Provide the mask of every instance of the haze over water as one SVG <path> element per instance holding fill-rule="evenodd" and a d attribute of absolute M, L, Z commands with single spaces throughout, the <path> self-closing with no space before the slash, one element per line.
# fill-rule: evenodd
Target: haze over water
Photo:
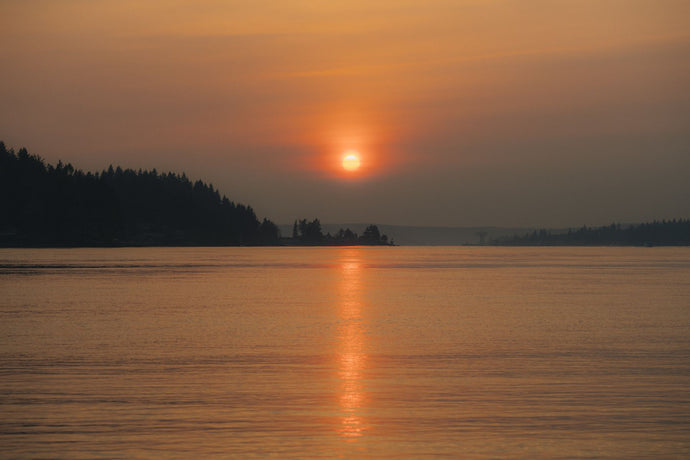
<path fill-rule="evenodd" d="M 288 248 L 189 248 L 0 250 L 0 456 L 24 458 L 245 457 L 477 458 L 690 457 L 690 253 L 687 248 L 493 248 L 486 247 Z"/>

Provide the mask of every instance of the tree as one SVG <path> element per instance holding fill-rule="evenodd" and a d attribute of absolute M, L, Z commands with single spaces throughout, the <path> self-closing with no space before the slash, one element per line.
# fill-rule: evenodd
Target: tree
<path fill-rule="evenodd" d="M 375 225 L 368 225 L 365 229 L 360 239 L 361 242 L 367 244 L 376 244 L 380 242 L 381 236 L 378 227 Z"/>
<path fill-rule="evenodd" d="M 319 219 L 315 219 L 310 222 L 305 219 L 301 219 L 298 224 L 299 236 L 299 240 L 306 243 L 320 243 L 324 241 L 324 237 Z"/>

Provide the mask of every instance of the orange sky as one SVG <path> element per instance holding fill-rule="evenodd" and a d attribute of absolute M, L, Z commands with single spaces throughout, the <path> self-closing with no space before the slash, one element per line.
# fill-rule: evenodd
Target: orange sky
<path fill-rule="evenodd" d="M 444 225 L 576 225 L 690 216 L 690 188 L 690 2 L 658 0 L 538 1 L 477 0 L 433 1 L 244 1 L 4 0 L 0 2 L 0 99 L 0 138 L 13 147 L 24 146 L 52 161 L 65 160 L 85 169 L 101 169 L 111 164 L 179 171 L 212 182 L 233 199 L 253 205 L 260 215 L 285 223 L 299 217 L 319 217 L 322 221 Z M 357 177 L 347 177 L 338 166 L 346 149 L 360 150 L 363 165 Z"/>

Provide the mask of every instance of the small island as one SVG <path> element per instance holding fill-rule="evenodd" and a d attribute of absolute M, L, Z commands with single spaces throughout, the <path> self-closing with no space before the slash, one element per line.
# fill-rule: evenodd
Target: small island
<path fill-rule="evenodd" d="M 333 235 L 329 233 L 323 234 L 320 221 L 317 219 L 310 221 L 304 219 L 294 222 L 292 236 L 291 238 L 282 238 L 281 240 L 284 244 L 289 245 L 309 246 L 312 245 L 326 246 L 341 245 L 372 245 L 379 246 L 394 245 L 393 240 L 389 240 L 388 236 L 381 233 L 376 225 L 371 225 L 367 226 L 361 236 L 347 228 L 341 229 Z"/>

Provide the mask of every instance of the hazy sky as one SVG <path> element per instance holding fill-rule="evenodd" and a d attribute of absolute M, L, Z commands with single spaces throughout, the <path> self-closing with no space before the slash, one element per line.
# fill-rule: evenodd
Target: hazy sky
<path fill-rule="evenodd" d="M 690 216 L 690 0 L 359 0 L 337 1 L 297 0 L 165 0 L 0 0 L 0 137 L 9 147 L 25 147 L 52 162 L 67 161 L 82 169 L 99 170 L 111 165 L 182 172 L 212 183 L 233 200 L 252 205 L 260 216 L 285 224 L 299 217 L 319 217 L 322 221 L 426 225 L 581 226 Z M 363 168 L 350 176 L 341 170 L 340 157 L 348 148 L 360 151 Z"/>

